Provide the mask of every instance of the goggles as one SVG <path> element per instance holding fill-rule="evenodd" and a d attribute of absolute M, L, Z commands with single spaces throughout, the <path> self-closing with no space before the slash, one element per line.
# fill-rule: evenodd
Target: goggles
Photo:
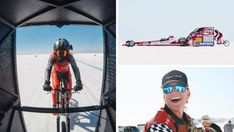
<path fill-rule="evenodd" d="M 163 92 L 164 94 L 168 94 L 172 92 L 174 87 L 178 92 L 184 92 L 187 88 L 185 84 L 181 83 L 178 83 L 174 85 L 168 84 L 167 84 L 163 86 L 162 85 Z"/>
<path fill-rule="evenodd" d="M 67 52 L 69 51 L 66 50 L 56 50 L 56 52 L 57 56 L 64 57 L 68 56 L 67 55 Z"/>

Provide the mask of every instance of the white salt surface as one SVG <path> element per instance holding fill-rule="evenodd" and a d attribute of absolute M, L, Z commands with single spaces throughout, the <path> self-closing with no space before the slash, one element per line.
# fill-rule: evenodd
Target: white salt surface
<path fill-rule="evenodd" d="M 22 106 L 47 107 L 51 107 L 52 103 L 51 94 L 47 94 L 43 89 L 42 86 L 44 82 L 44 74 L 45 70 L 48 60 L 49 54 L 36 54 L 34 55 L 17 55 L 17 60 L 18 82 L 20 91 L 21 101 Z M 81 90 L 79 94 L 75 93 L 72 97 L 71 103 L 71 107 L 97 105 L 99 105 L 100 96 L 102 83 L 103 67 L 103 54 L 99 53 L 92 53 L 90 54 L 74 54 L 77 64 L 80 70 L 81 76 L 82 81 L 84 86 L 82 92 Z M 26 126 L 28 132 L 56 132 L 56 117 L 51 114 L 32 113 L 28 112 L 23 112 L 24 117 Z M 75 113 L 70 114 L 71 118 L 71 132 L 80 131 L 78 132 L 87 131 L 94 131 L 95 129 L 98 117 L 99 111 L 93 111 L 89 112 Z M 74 87 L 75 79 L 72 70 L 71 71 L 73 79 L 73 85 Z"/>
<path fill-rule="evenodd" d="M 234 47 L 233 43 L 230 43 L 229 47 L 225 47 L 224 45 L 216 45 L 213 47 L 192 47 L 170 46 L 140 46 L 130 47 L 122 46 L 122 44 L 118 44 L 118 64 L 123 65 L 233 65 L 234 63 L 234 58 L 233 60 L 234 52 Z"/>

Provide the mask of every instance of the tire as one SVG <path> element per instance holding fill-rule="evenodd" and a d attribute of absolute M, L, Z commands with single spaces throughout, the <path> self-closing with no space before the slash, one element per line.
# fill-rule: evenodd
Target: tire
<path fill-rule="evenodd" d="M 132 39 L 129 44 L 130 44 L 131 47 L 135 46 L 135 43 Z"/>
<path fill-rule="evenodd" d="M 67 132 L 70 132 L 70 122 L 69 113 L 67 113 L 66 121 L 67 127 Z M 67 102 L 66 107 L 67 108 L 69 108 L 69 102 L 68 97 L 67 99 L 68 104 Z M 68 95 L 67 93 L 67 97 L 70 95 Z"/>
<path fill-rule="evenodd" d="M 223 43 L 225 47 L 228 47 L 230 43 L 228 40 L 225 40 Z"/>
<path fill-rule="evenodd" d="M 182 43 L 183 44 L 179 46 L 185 47 L 190 45 L 186 43 Z"/>
<path fill-rule="evenodd" d="M 131 47 L 135 46 L 135 42 L 133 40 L 129 40 L 127 41 L 126 42 L 126 46 Z"/>
<path fill-rule="evenodd" d="M 57 118 L 57 132 L 59 131 L 60 132 L 70 132 L 70 121 L 68 116 L 64 115 L 60 115 L 59 118 L 62 118 L 58 120 Z"/>
<path fill-rule="evenodd" d="M 65 122 L 63 122 L 65 121 L 61 122 L 61 126 L 62 130 L 61 132 L 67 132 L 67 128 L 65 127 L 67 127 Z"/>
<path fill-rule="evenodd" d="M 57 116 L 57 132 L 58 132 L 62 131 L 60 129 L 61 126 L 60 125 L 60 117 L 58 113 Z M 56 99 L 57 103 L 56 101 L 57 105 L 56 107 L 59 108 L 60 107 L 60 103 L 59 92 L 56 92 Z"/>

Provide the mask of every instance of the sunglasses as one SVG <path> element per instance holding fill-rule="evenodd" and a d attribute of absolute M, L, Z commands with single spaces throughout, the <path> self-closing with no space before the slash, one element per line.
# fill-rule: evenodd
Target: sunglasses
<path fill-rule="evenodd" d="M 67 51 L 65 50 L 57 50 L 56 52 L 57 56 L 63 57 L 67 56 Z"/>
<path fill-rule="evenodd" d="M 174 85 L 168 84 L 167 84 L 162 87 L 163 91 L 164 94 L 168 94 L 172 92 L 173 88 L 174 88 L 179 92 L 184 92 L 186 89 L 187 88 L 185 84 L 181 83 L 178 83 Z"/>

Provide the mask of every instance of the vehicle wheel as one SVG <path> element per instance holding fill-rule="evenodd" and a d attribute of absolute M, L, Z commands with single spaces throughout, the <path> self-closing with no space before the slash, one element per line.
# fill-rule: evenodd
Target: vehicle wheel
<path fill-rule="evenodd" d="M 130 40 L 126 41 L 126 46 L 131 47 L 132 47 L 136 44 L 135 43 L 133 40 Z"/>
<path fill-rule="evenodd" d="M 132 39 L 129 44 L 130 44 L 131 47 L 135 46 L 135 43 Z"/>
<path fill-rule="evenodd" d="M 186 46 L 189 46 L 189 44 L 185 42 L 180 45 L 184 47 Z"/>
<path fill-rule="evenodd" d="M 225 47 L 228 47 L 230 43 L 228 40 L 225 40 L 223 43 Z"/>
<path fill-rule="evenodd" d="M 130 47 L 130 43 L 129 45 L 130 41 L 126 41 L 126 43 L 125 43 L 127 47 Z"/>
<path fill-rule="evenodd" d="M 67 124 L 63 121 L 61 124 L 62 130 L 62 132 L 67 132 L 66 125 Z"/>

